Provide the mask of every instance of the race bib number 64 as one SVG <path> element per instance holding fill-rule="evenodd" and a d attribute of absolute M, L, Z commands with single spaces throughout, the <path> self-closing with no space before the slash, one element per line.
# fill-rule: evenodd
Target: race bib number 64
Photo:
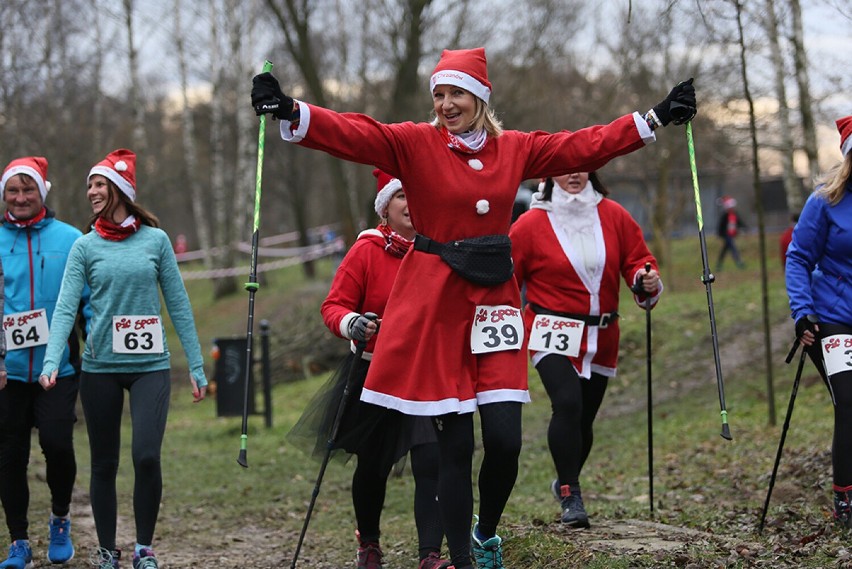
<path fill-rule="evenodd" d="M 5 315 L 3 321 L 3 325 L 7 351 L 35 347 L 48 343 L 49 329 L 45 308 Z"/>
<path fill-rule="evenodd" d="M 139 315 L 113 316 L 113 353 L 140 354 L 156 354 L 163 353 L 163 334 L 160 316 L 155 315 L 151 316 Z"/>
<path fill-rule="evenodd" d="M 476 307 L 471 333 L 471 351 L 475 354 L 512 350 L 520 350 L 523 344 L 524 336 L 524 328 L 521 309 L 506 305 L 489 306 L 481 305 Z"/>
<path fill-rule="evenodd" d="M 823 354 L 824 358 L 825 370 L 828 376 L 847 371 L 852 371 L 852 335 L 846 334 L 835 334 L 822 339 L 821 341 Z"/>

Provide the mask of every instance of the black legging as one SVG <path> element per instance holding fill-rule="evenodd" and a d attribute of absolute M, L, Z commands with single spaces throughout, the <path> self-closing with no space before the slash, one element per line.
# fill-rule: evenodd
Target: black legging
<path fill-rule="evenodd" d="M 152 543 L 162 495 L 161 449 L 169 406 L 170 388 L 170 377 L 168 369 L 149 373 L 131 374 L 97 374 L 81 372 L 80 396 L 86 420 L 91 456 L 91 472 L 90 497 L 99 545 L 108 550 L 115 550 L 117 512 L 116 479 L 119 462 L 121 421 L 124 404 L 124 390 L 129 392 L 132 429 L 132 457 L 134 468 L 134 484 L 133 501 L 137 543 L 148 545 Z"/>
<path fill-rule="evenodd" d="M 74 410 L 78 388 L 78 379 L 74 376 L 58 378 L 55 388 L 47 392 L 37 383 L 27 383 L 9 379 L 6 386 L 0 393 L 0 495 L 11 540 L 28 539 L 28 519 L 29 493 L 27 472 L 31 449 L 31 436 L 33 427 L 38 427 L 39 445 L 45 457 L 47 484 L 50 490 L 52 513 L 59 516 L 68 515 L 77 470 L 73 442 Z"/>
<path fill-rule="evenodd" d="M 357 463 L 352 482 L 352 496 L 358 530 L 362 541 L 378 543 L 380 535 L 380 519 L 384 504 L 388 478 L 392 465 L 386 463 L 387 451 L 376 446 L 363 445 L 363 449 L 359 450 Z M 437 500 L 439 452 L 437 443 L 427 443 L 411 447 L 411 468 L 415 483 L 414 509 L 415 521 L 418 533 L 419 553 L 420 559 L 427 557 L 430 552 L 439 552 L 443 538 L 443 531 L 440 521 L 439 505 Z M 371 448 L 376 450 L 375 455 L 368 452 Z"/>
<path fill-rule="evenodd" d="M 434 419 L 440 450 L 440 463 L 438 492 L 445 532 L 452 562 L 457 569 L 470 568 L 470 524 L 473 514 L 472 461 L 474 445 L 473 413 L 442 415 Z M 479 476 L 479 531 L 486 538 L 494 535 L 516 479 L 518 471 L 518 459 L 521 448 L 521 428 L 522 404 L 513 402 L 501 402 L 478 406 L 483 442 L 483 459 Z"/>
<path fill-rule="evenodd" d="M 552 354 L 544 357 L 536 367 L 551 401 L 552 415 L 548 430 L 548 444 L 556 469 L 560 484 L 578 487 L 580 473 L 593 445 L 593 424 L 603 399 L 608 382 L 608 377 L 593 372 L 590 379 L 580 378 L 568 357 Z"/>

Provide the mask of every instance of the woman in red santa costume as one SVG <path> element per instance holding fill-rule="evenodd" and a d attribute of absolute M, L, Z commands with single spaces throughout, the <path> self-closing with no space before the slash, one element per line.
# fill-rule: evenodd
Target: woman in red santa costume
<path fill-rule="evenodd" d="M 650 296 L 651 306 L 655 306 L 663 289 L 656 267 L 656 261 L 647 248 L 640 227 L 622 206 L 606 197 L 608 192 L 594 173 L 581 172 L 547 179 L 533 197 L 530 210 L 521 216 L 510 230 L 516 278 L 520 287 L 526 284 L 525 322 L 531 357 L 551 401 L 552 415 L 548 431 L 548 443 L 557 473 L 551 489 L 562 506 L 561 522 L 573 527 L 589 527 L 578 477 L 592 447 L 594 419 L 603 399 L 609 377 L 616 375 L 619 336 L 618 315 L 619 286 L 622 278 L 636 291 L 635 301 L 644 308 L 646 296 Z M 653 268 L 646 272 L 646 262 Z"/>
<path fill-rule="evenodd" d="M 690 80 L 676 86 L 663 101 L 645 114 L 628 114 L 606 125 L 555 133 L 504 130 L 488 105 L 491 93 L 484 48 L 444 51 L 430 78 L 434 118 L 431 122 L 384 124 L 364 114 L 339 113 L 287 97 L 271 73 L 260 74 L 253 79 L 252 104 L 257 115 L 269 113 L 281 120 L 281 138 L 353 162 L 372 164 L 403 181 L 418 233 L 413 250 L 404 258 L 388 302 L 387 313 L 361 400 L 410 414 L 433 417 L 441 455 L 439 494 L 445 533 L 455 569 L 471 568 L 471 550 L 478 568 L 502 569 L 502 539 L 495 533 L 516 478 L 521 444 L 521 406 L 529 400 L 519 290 L 512 276 L 508 233 L 516 190 L 523 180 L 593 170 L 654 140 L 653 130 L 673 120 L 682 122 L 695 115 L 695 92 Z M 474 445 L 473 412 L 479 410 L 484 456 L 479 475 L 479 519 L 468 536 L 473 511 L 472 464 Z"/>
<path fill-rule="evenodd" d="M 389 295 L 403 258 L 413 243 L 415 232 L 408 210 L 405 192 L 400 181 L 376 168 L 377 188 L 375 210 L 382 220 L 378 227 L 362 232 L 337 269 L 329 292 L 321 307 L 324 322 L 335 335 L 352 341 L 352 353 L 310 403 L 288 436 L 292 442 L 307 444 L 315 455 L 323 455 L 332 434 L 333 425 L 352 366 L 357 365 L 354 385 L 339 426 L 334 447 L 356 455 L 358 459 L 352 482 L 352 494 L 359 544 L 357 558 L 357 569 L 381 569 L 383 554 L 379 544 L 381 512 L 383 508 L 388 478 L 393 464 L 410 450 L 412 472 L 415 479 L 415 520 L 418 532 L 420 569 L 441 569 L 450 564 L 439 556 L 443 534 L 437 495 L 439 452 L 434 430 L 428 418 L 411 416 L 359 401 L 377 340 L 383 333 L 378 333 Z M 355 342 L 367 343 L 360 360 L 355 362 Z"/>

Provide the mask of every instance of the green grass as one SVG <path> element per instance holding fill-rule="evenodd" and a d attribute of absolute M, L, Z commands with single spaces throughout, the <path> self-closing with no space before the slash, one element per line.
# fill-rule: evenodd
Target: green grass
<path fill-rule="evenodd" d="M 655 515 L 649 513 L 647 456 L 645 318 L 626 292 L 622 299 L 622 345 L 618 376 L 612 380 L 596 424 L 594 448 L 583 473 L 584 495 L 593 526 L 590 531 L 570 532 L 558 523 L 558 507 L 548 491 L 553 471 L 545 437 L 550 406 L 534 368 L 529 371 L 532 402 L 524 408 L 524 442 L 519 476 L 501 526 L 507 567 L 551 569 L 569 567 L 821 567 L 848 564 L 847 537 L 830 525 L 832 411 L 827 392 L 808 363 L 799 393 L 763 537 L 756 533 L 796 367 L 782 364 L 793 336 L 781 271 L 774 254 L 769 260 L 770 284 L 769 299 L 777 422 L 769 426 L 756 237 L 741 238 L 748 268 L 720 272 L 713 287 L 726 400 L 733 442 L 720 438 L 719 402 L 697 237 L 675 242 L 675 267 L 661 269 L 668 290 L 653 313 L 654 459 Z M 253 567 L 288 567 L 320 464 L 287 444 L 285 435 L 325 376 L 274 386 L 272 428 L 266 429 L 260 416 L 249 418 L 248 470 L 237 466 L 241 427 L 239 418 L 216 418 L 214 398 L 194 406 L 180 361 L 176 356 L 172 405 L 163 452 L 165 489 L 157 539 L 161 552 L 194 547 L 197 563 L 169 565 L 192 568 L 249 542 L 269 550 Z M 350 565 L 355 545 L 350 486 L 353 464 L 330 463 L 301 556 L 304 567 L 344 567 Z M 416 566 L 416 537 L 412 516 L 413 482 L 409 470 L 391 479 L 383 519 L 383 546 L 389 568 Z M 213 304 L 208 282 L 188 283 L 204 347 L 216 336 L 244 333 L 246 300 L 238 296 Z M 601 545 L 594 540 L 611 535 L 610 525 L 626 519 L 653 521 L 691 530 L 676 550 L 623 551 L 618 545 Z M 286 309 L 303 285 L 298 268 L 275 272 L 258 294 L 257 319 L 270 318 L 274 330 L 286 324 Z M 119 476 L 120 515 L 131 517 L 132 470 L 128 454 L 131 433 L 124 425 L 125 452 Z M 88 451 L 83 426 L 77 432 L 80 489 L 88 486 Z M 33 511 L 45 511 L 47 499 L 41 479 L 33 485 Z M 713 239 L 709 244 L 713 260 L 719 246 Z"/>

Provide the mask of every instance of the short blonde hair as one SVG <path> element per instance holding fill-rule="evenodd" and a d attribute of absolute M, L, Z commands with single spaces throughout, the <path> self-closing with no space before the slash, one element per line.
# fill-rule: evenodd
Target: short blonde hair
<path fill-rule="evenodd" d="M 496 138 L 502 135 L 503 131 L 503 127 L 501 122 L 496 116 L 491 108 L 481 99 L 474 95 L 475 105 L 475 110 L 473 119 L 470 125 L 470 130 L 486 129 L 487 134 Z M 436 128 L 440 127 L 440 122 L 433 109 L 431 124 Z"/>

